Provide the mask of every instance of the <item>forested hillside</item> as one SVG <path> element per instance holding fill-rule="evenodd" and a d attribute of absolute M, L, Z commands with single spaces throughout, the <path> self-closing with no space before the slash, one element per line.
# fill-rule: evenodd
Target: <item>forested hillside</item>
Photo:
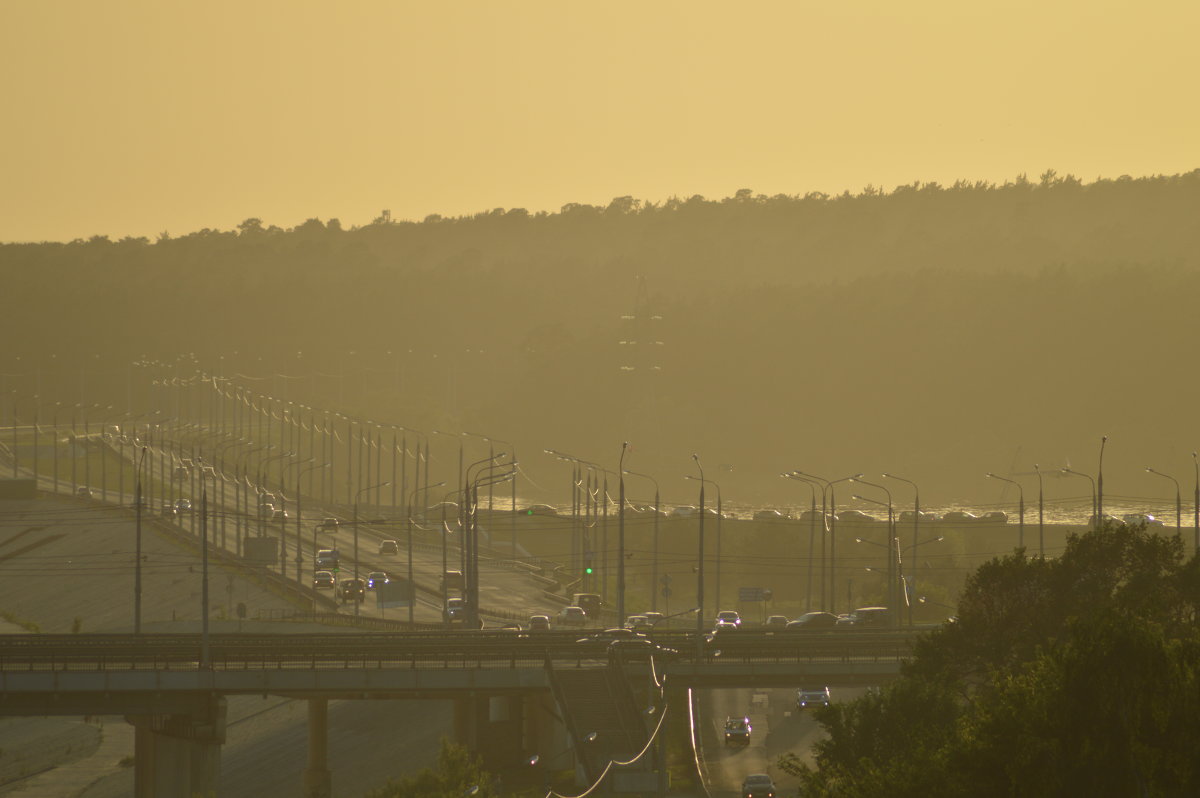
<path fill-rule="evenodd" d="M 4 287 L 2 389 L 70 401 L 122 402 L 129 393 L 132 360 L 193 353 L 207 371 L 261 378 L 255 385 L 306 403 L 424 429 L 466 429 L 517 442 L 534 474 L 558 472 L 531 454 L 551 446 L 611 465 L 627 438 L 641 467 L 664 475 L 667 497 L 690 493 L 667 474 L 688 472 L 691 452 L 734 468 L 720 477 L 729 495 L 758 501 L 786 494 L 775 474 L 800 467 L 831 478 L 858 471 L 907 473 L 936 498 L 996 499 L 981 473 L 1090 462 L 1100 435 L 1108 433 L 1114 492 L 1145 496 L 1164 489 L 1141 471 L 1148 462 L 1185 474 L 1200 440 L 1192 406 L 1198 383 L 1192 363 L 1200 282 L 1199 170 L 1184 175 L 1085 182 L 1053 174 L 1003 184 L 915 185 L 851 195 L 761 196 L 746 189 L 727 199 L 614 200 L 606 207 L 567 205 L 556 214 L 499 209 L 465 218 L 394 222 L 384 216 L 357 229 L 314 219 L 287 231 L 252 218 L 231 229 L 136 239 L 0 245 Z M 1082 494 L 1085 485 L 1055 489 Z"/>

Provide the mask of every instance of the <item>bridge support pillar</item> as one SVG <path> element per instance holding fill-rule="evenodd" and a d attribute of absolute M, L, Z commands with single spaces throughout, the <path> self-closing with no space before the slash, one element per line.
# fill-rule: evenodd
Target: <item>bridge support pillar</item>
<path fill-rule="evenodd" d="M 226 703 L 224 697 L 212 697 L 203 713 L 193 715 L 161 715 L 133 716 L 126 719 L 135 726 L 135 798 L 188 798 L 217 795 L 220 782 L 220 748 L 225 738 Z"/>
<path fill-rule="evenodd" d="M 454 727 L 456 742 L 473 752 L 478 752 L 482 735 L 486 730 L 489 717 L 489 699 L 485 696 L 481 697 L 473 693 L 467 696 L 454 699 Z"/>
<path fill-rule="evenodd" d="M 328 768 L 327 758 L 328 738 L 328 699 L 308 699 L 308 766 L 304 772 L 304 798 L 331 798 L 331 774 Z"/>

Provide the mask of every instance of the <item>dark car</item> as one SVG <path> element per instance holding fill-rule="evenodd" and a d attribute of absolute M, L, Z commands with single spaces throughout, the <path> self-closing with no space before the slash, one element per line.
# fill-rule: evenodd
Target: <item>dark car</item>
<path fill-rule="evenodd" d="M 377 571 L 368 573 L 366 588 L 373 589 L 384 583 L 389 581 L 388 575 L 384 572 Z"/>
<path fill-rule="evenodd" d="M 774 509 L 765 509 L 754 512 L 753 521 L 765 521 L 769 522 L 773 521 L 777 522 L 787 520 L 788 516 Z"/>
<path fill-rule="evenodd" d="M 851 509 L 841 511 L 837 516 L 838 523 L 876 523 L 878 519 L 862 511 Z"/>
<path fill-rule="evenodd" d="M 751 723 L 747 717 L 727 717 L 724 727 L 724 745 L 737 745 L 748 746 L 750 742 L 752 731 Z"/>
<path fill-rule="evenodd" d="M 326 588 L 331 589 L 335 587 L 336 581 L 332 572 L 325 570 L 319 570 L 314 573 L 313 580 L 313 588 L 322 589 Z"/>
<path fill-rule="evenodd" d="M 789 622 L 786 616 L 780 615 L 772 615 L 767 617 L 763 624 L 765 628 L 773 630 L 781 630 L 785 628 Z"/>
<path fill-rule="evenodd" d="M 747 776 L 743 782 L 741 793 L 742 798 L 775 798 L 776 788 L 770 776 L 766 774 L 752 774 Z"/>
<path fill-rule="evenodd" d="M 365 593 L 366 589 L 365 584 L 362 579 L 345 579 L 340 582 L 338 586 L 338 597 L 344 602 L 355 602 L 360 603 L 365 600 Z"/>
<path fill-rule="evenodd" d="M 832 613 L 816 611 L 807 613 L 792 621 L 787 624 L 786 630 L 790 632 L 822 631 L 826 631 L 834 628 L 838 620 L 838 616 Z"/>
<path fill-rule="evenodd" d="M 948 512 L 943 515 L 942 520 L 947 523 L 973 523 L 979 520 L 974 514 L 964 511 L 954 510 Z"/>

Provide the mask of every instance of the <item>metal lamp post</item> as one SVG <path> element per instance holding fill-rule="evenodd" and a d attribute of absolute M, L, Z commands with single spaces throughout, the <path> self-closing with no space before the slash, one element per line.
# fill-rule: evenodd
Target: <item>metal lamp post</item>
<path fill-rule="evenodd" d="M 1105 447 L 1108 437 L 1108 435 L 1102 436 L 1099 452 L 1098 469 L 1097 477 L 1095 482 L 1096 492 L 1096 504 L 1097 508 L 1096 512 L 1098 521 L 1103 517 L 1103 463 Z"/>
<path fill-rule="evenodd" d="M 1015 480 L 1000 476 L 992 472 L 988 472 L 985 476 L 988 478 L 1004 482 L 1016 486 L 1019 492 L 1019 529 L 1018 548 L 1024 549 L 1024 528 L 1025 506 L 1023 494 L 1023 487 Z"/>
<path fill-rule="evenodd" d="M 1200 552 L 1200 461 L 1196 452 L 1192 453 L 1196 477 L 1195 481 L 1193 513 L 1194 529 L 1194 552 Z"/>
<path fill-rule="evenodd" d="M 893 609 L 894 623 L 898 623 L 899 607 L 899 598 L 897 594 L 897 583 L 899 579 L 899 569 L 897 541 L 894 528 L 894 516 L 891 492 L 882 486 L 855 478 L 854 482 L 882 489 L 887 493 L 888 499 L 886 503 L 856 494 L 852 498 L 861 501 L 869 502 L 886 508 L 888 514 L 887 527 L 887 541 L 884 546 L 887 555 L 886 574 L 888 588 L 885 595 L 887 601 Z"/>
<path fill-rule="evenodd" d="M 651 589 L 651 610 L 657 612 L 659 554 L 660 491 L 656 479 L 649 475 L 628 470 L 623 470 L 623 473 L 648 479 L 653 483 L 655 488 L 654 509 L 653 551 L 652 558 Z"/>
<path fill-rule="evenodd" d="M 624 458 L 629 446 L 628 442 L 623 442 L 620 455 L 618 471 L 619 477 L 619 511 L 618 534 L 618 572 L 617 585 L 618 621 L 625 619 L 625 505 Z"/>
<path fill-rule="evenodd" d="M 1044 498 L 1043 475 L 1038 464 L 1034 463 L 1034 468 L 1038 478 L 1039 493 L 1038 497 L 1039 505 L 1038 525 L 1039 527 L 1039 557 L 1044 560 L 1045 556 L 1044 545 Z"/>
<path fill-rule="evenodd" d="M 805 612 L 812 611 L 813 566 L 814 568 L 817 512 L 816 507 L 816 494 L 817 484 L 809 479 L 795 473 L 786 473 L 779 475 L 783 478 L 801 482 L 810 488 L 810 530 L 808 553 L 806 597 Z"/>
<path fill-rule="evenodd" d="M 301 483 L 304 475 L 317 470 L 330 468 L 331 464 L 327 462 L 312 465 L 298 472 L 296 480 L 296 548 L 295 565 L 296 581 L 302 585 L 302 570 L 303 566 L 302 549 L 302 500 Z M 310 492 L 312 482 L 310 477 Z M 314 546 L 314 555 L 316 550 Z"/>
<path fill-rule="evenodd" d="M 1072 469 L 1068 467 L 1063 467 L 1059 470 L 1064 474 L 1068 474 L 1087 478 L 1092 487 L 1093 528 L 1099 529 L 1102 524 L 1102 516 L 1097 512 L 1095 512 L 1097 506 L 1096 501 L 1096 484 L 1094 479 L 1089 475 Z"/>
<path fill-rule="evenodd" d="M 716 489 L 718 498 L 717 503 L 716 563 L 715 588 L 715 606 L 719 613 L 721 606 L 721 551 L 723 508 L 722 496 L 720 486 L 714 480 L 704 480 L 707 484 L 711 485 Z M 688 474 L 686 478 L 698 481 L 702 479 Z"/>
<path fill-rule="evenodd" d="M 354 565 L 353 578 L 359 580 L 359 528 L 360 524 L 359 513 L 359 498 L 362 494 L 378 488 L 390 485 L 390 481 L 386 481 L 360 489 L 354 496 L 353 505 L 353 553 Z M 355 615 L 360 616 L 361 602 L 355 597 Z"/>
<path fill-rule="evenodd" d="M 1181 538 L 1181 491 L 1179 482 L 1174 477 L 1146 466 L 1145 471 L 1152 474 L 1168 479 L 1175 485 L 1176 491 L 1175 503 L 1176 505 L 1176 536 Z"/>
<path fill-rule="evenodd" d="M 704 634 L 704 558 L 705 554 L 704 539 L 704 517 L 705 485 L 707 481 L 704 475 L 704 471 L 698 455 L 694 453 L 692 457 L 700 474 L 699 505 L 698 567 L 697 588 L 697 602 L 696 653 L 698 662 L 703 659 Z"/>
<path fill-rule="evenodd" d="M 446 482 L 442 481 L 432 485 L 418 488 L 411 493 L 407 506 L 409 510 L 406 517 L 407 535 L 407 576 L 410 589 L 412 589 L 414 577 L 413 564 L 413 521 L 411 508 L 419 495 L 437 487 L 444 486 Z M 409 600 L 409 622 L 413 623 L 415 619 L 415 591 Z M 445 559 L 443 545 L 443 580 L 445 571 L 444 567 Z"/>

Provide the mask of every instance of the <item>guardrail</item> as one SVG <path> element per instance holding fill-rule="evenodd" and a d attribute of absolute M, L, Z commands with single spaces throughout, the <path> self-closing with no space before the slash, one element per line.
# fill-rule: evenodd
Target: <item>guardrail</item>
<path fill-rule="evenodd" d="M 421 668 L 539 666 L 548 660 L 582 663 L 609 659 L 611 638 L 603 635 L 582 635 L 578 632 L 543 632 L 521 633 L 499 630 L 470 632 L 418 631 L 367 634 L 335 633 L 274 635 L 222 633 L 209 636 L 210 660 L 217 669 L 241 669 L 357 667 L 398 667 Z M 82 635 L 6 635 L 0 653 L 0 672 L 31 670 L 103 670 L 151 668 L 198 668 L 202 643 L 200 634 Z M 662 660 L 721 665 L 743 663 L 793 663 L 861 660 L 894 661 L 908 657 L 913 636 L 893 633 L 793 636 L 746 633 L 740 641 L 707 641 L 698 655 L 693 632 L 676 631 L 655 636 Z"/>

